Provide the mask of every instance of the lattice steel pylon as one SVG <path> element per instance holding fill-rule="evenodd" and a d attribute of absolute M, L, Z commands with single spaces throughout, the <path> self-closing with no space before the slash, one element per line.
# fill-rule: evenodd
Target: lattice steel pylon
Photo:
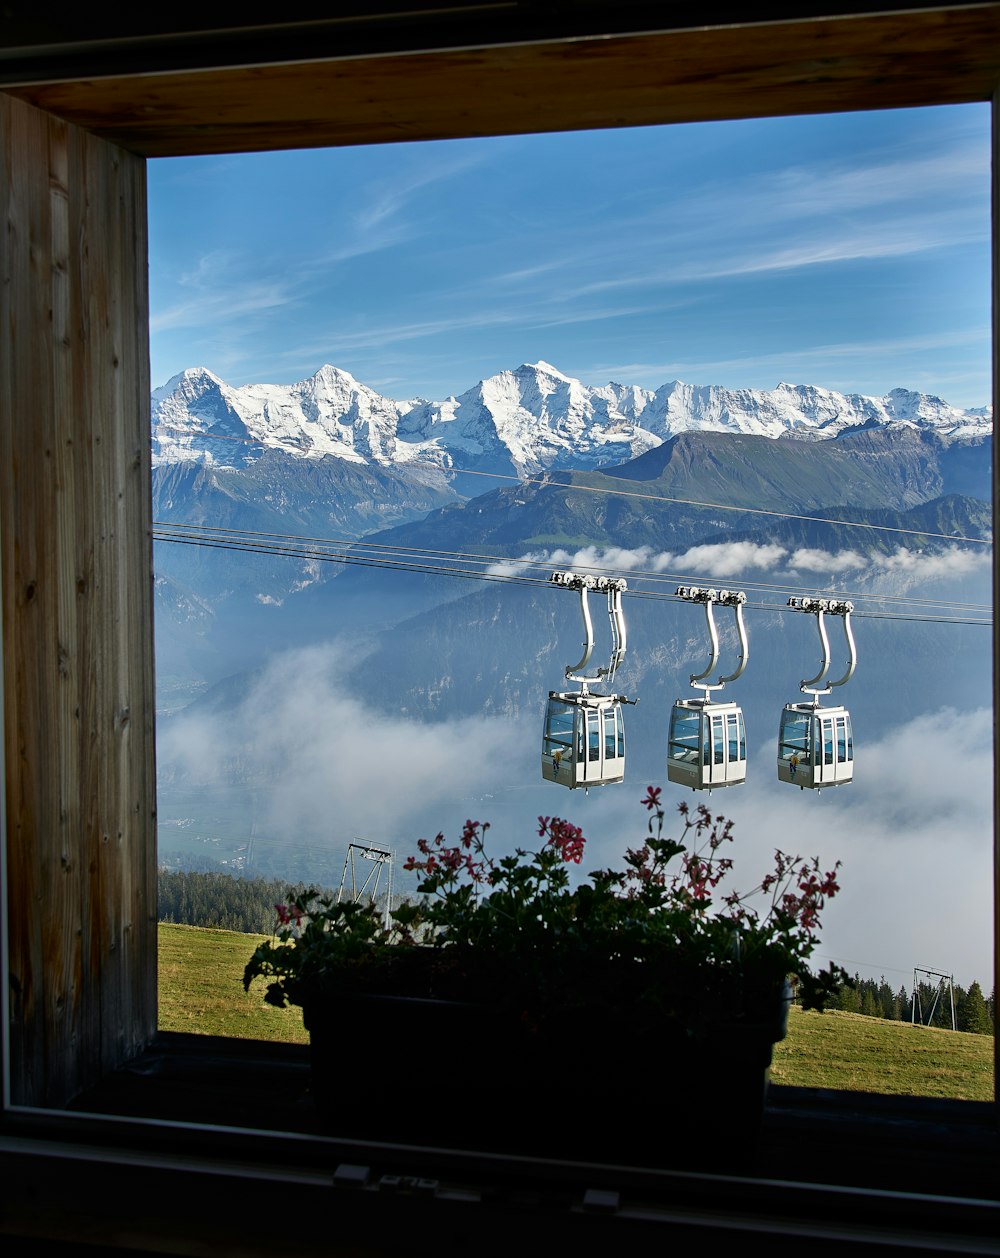
<path fill-rule="evenodd" d="M 391 925 L 393 858 L 392 851 L 356 841 L 349 844 L 337 900 L 338 904 L 342 901 L 350 872 L 349 899 L 356 901 L 367 896 L 373 905 L 377 903 L 379 884 L 383 867 L 387 870 L 385 897 L 384 924 L 387 930 Z M 359 859 L 368 863 L 363 881 L 358 886 L 358 873 L 356 863 Z"/>
<path fill-rule="evenodd" d="M 954 976 L 922 967 L 914 967 L 913 992 L 911 1000 L 911 1023 L 930 1026 L 942 995 L 947 990 L 950 1000 L 951 1026 L 952 1031 L 957 1030 L 954 995 Z M 920 974 L 937 980 L 929 1010 L 925 1020 L 923 1012 L 918 979 Z"/>

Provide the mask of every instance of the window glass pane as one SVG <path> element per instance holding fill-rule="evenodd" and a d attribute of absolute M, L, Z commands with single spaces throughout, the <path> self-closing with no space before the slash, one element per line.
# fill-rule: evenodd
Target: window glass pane
<path fill-rule="evenodd" d="M 697 761 L 700 733 L 701 715 L 696 711 L 675 708 L 672 714 L 668 752 L 670 758 L 692 762 Z"/>
<path fill-rule="evenodd" d="M 812 717 L 810 713 L 786 712 L 783 715 L 779 738 L 779 758 L 790 762 L 794 754 L 801 761 L 809 762 L 811 755 L 811 735 Z"/>
<path fill-rule="evenodd" d="M 737 713 L 729 713 L 727 717 L 727 749 L 729 762 L 735 762 L 744 758 L 742 743 L 742 724 Z"/>
<path fill-rule="evenodd" d="M 836 724 L 837 740 L 837 762 L 841 764 L 846 763 L 848 759 L 847 748 L 847 739 L 846 718 L 842 716 L 837 718 Z"/>
<path fill-rule="evenodd" d="M 552 632 L 550 621 L 540 619 L 540 624 L 545 630 L 540 636 L 541 648 L 533 641 L 533 630 L 526 632 L 522 650 L 522 644 L 516 637 L 517 629 L 512 633 L 506 619 L 506 610 L 496 621 L 498 630 L 495 643 L 493 634 L 488 629 L 483 639 L 486 644 L 486 658 L 491 666 L 489 670 L 496 674 L 496 659 L 502 659 L 504 672 L 508 668 L 517 669 L 518 663 L 508 663 L 512 656 L 517 660 L 524 658 L 531 660 L 533 666 L 536 662 L 541 664 L 535 671 L 536 676 L 532 678 L 532 684 L 538 683 L 526 698 L 518 695 L 516 701 L 508 704 L 508 711 L 517 712 L 519 716 L 530 710 L 532 726 L 530 733 L 522 737 L 519 729 L 508 744 L 483 738 L 484 745 L 496 747 L 520 747 L 527 744 L 537 746 L 537 722 L 538 710 L 545 705 L 548 687 L 553 686 L 564 689 L 565 683 L 562 679 L 561 668 L 565 659 L 575 659 L 577 647 L 576 609 L 575 600 L 561 594 L 552 596 L 558 609 L 556 614 L 561 617 L 556 632 Z M 599 771 L 595 771 L 601 757 L 624 756 L 625 745 L 624 724 L 620 712 L 615 712 L 614 718 L 610 713 L 603 713 L 599 716 L 592 716 L 590 726 L 585 726 L 586 717 L 584 711 L 567 704 L 562 704 L 552 711 L 546 723 L 543 747 L 551 756 L 561 754 L 564 759 L 564 770 L 561 778 L 569 781 L 569 766 L 571 761 L 576 761 L 577 769 L 574 781 L 579 783 L 586 773 L 593 782 L 599 777 Z M 694 711 L 684 713 L 670 728 L 668 743 L 668 755 L 673 762 L 684 759 L 690 762 L 683 768 L 700 783 L 714 777 L 725 780 L 725 776 L 713 770 L 710 775 L 706 766 L 723 764 L 726 760 L 745 762 L 747 749 L 745 724 L 741 717 L 727 713 L 721 724 L 714 727 L 704 735 L 699 724 L 701 713 Z M 492 686 L 491 678 L 487 676 L 483 694 L 479 694 L 478 684 L 462 684 L 465 680 L 465 674 L 457 671 L 442 693 L 442 715 L 444 722 L 454 715 L 465 717 L 466 713 L 457 711 L 459 701 L 467 704 L 474 715 L 469 720 L 478 720 L 479 715 L 491 715 L 497 708 L 496 687 Z M 793 757 L 803 762 L 804 770 L 816 759 L 814 747 L 820 741 L 816 737 L 819 731 L 811 730 L 811 717 L 808 712 L 793 716 L 782 730 L 779 742 L 779 756 L 783 766 L 781 770 L 787 780 L 791 776 L 788 767 Z M 404 653 L 403 664 L 406 672 L 413 673 L 413 677 L 404 676 L 396 688 L 396 678 L 392 676 L 391 669 L 386 669 L 385 676 L 375 678 L 380 687 L 384 687 L 389 696 L 390 717 L 392 721 L 400 720 L 397 715 L 400 705 L 397 701 L 397 693 L 401 693 L 402 686 L 411 687 L 407 693 L 433 694 L 435 703 L 438 702 L 438 689 L 430 690 L 419 675 L 419 669 L 412 666 L 410 660 L 419 659 L 435 660 L 435 653 L 431 650 L 413 648 Z M 828 731 L 824 753 L 826 764 L 853 760 L 853 740 L 849 720 L 845 720 L 843 724 L 838 726 L 834 732 Z M 496 756 L 483 756 L 481 762 L 490 758 L 499 762 L 493 771 L 502 776 L 504 790 L 508 789 L 527 790 L 522 781 L 521 771 L 512 756 L 502 755 Z M 230 822 L 235 827 L 242 828 L 246 834 L 254 834 L 253 845 L 258 860 L 270 841 L 267 834 L 262 835 L 263 823 L 258 823 L 257 815 L 248 815 L 247 825 L 241 817 Z M 459 790 L 480 789 L 482 784 L 473 780 L 472 756 L 462 755 L 463 743 L 458 741 L 458 749 L 459 761 L 461 765 L 457 785 Z M 728 811 L 731 799 L 736 809 L 746 808 L 748 801 L 742 798 L 743 795 L 750 795 L 756 791 L 755 786 L 751 786 L 751 791 L 746 791 L 741 795 L 729 790 L 720 800 L 718 790 L 713 799 L 706 795 L 693 797 Z M 808 819 L 804 825 L 814 824 L 816 797 L 807 791 L 804 796 L 799 796 L 796 791 L 795 795 L 785 800 L 786 804 L 797 806 Z M 267 599 L 267 616 L 278 616 L 278 594 L 271 591 L 266 587 L 257 585 L 254 589 L 254 599 Z M 539 810 L 551 811 L 560 809 L 560 803 L 565 804 L 567 795 L 558 800 L 556 788 L 551 788 L 551 796 L 537 809 L 531 809 L 532 814 Z M 663 713 L 660 712 L 658 730 L 652 741 L 652 747 L 644 747 L 643 751 L 655 751 L 655 755 L 662 756 L 663 725 Z M 408 815 L 396 830 L 400 835 L 401 855 L 406 854 L 409 840 L 410 819 Z M 783 688 L 780 694 L 774 693 L 775 707 L 780 707 L 780 703 L 795 696 L 795 701 L 799 702 L 794 681 L 790 681 L 786 693 Z M 804 633 L 809 637 L 808 631 L 799 618 L 788 618 L 800 622 L 791 626 L 787 635 L 789 639 L 789 653 L 787 659 L 791 660 L 792 648 L 792 634 Z M 509 536 L 511 543 L 509 550 L 509 558 L 522 553 L 521 539 L 512 532 Z M 635 642 L 639 655 L 647 648 L 648 640 L 643 638 L 642 625 L 636 625 Z M 865 736 L 869 745 L 880 735 L 872 719 L 865 723 Z M 518 512 L 527 517 L 533 508 L 532 502 L 521 503 L 517 501 L 517 512 L 512 506 L 509 515 L 516 516 Z M 275 827 L 275 832 L 283 833 L 282 824 L 287 812 L 274 807 L 268 813 L 278 817 L 278 823 Z M 313 714 L 319 706 L 318 702 L 315 708 L 311 706 L 306 707 L 307 716 L 303 723 L 306 727 L 314 725 L 316 718 Z M 623 814 L 628 815 L 628 801 L 631 797 L 630 789 L 620 791 Z M 682 693 L 683 673 L 675 676 L 678 686 L 677 692 L 673 688 L 673 683 L 670 683 L 670 699 L 677 693 Z M 797 776 L 797 781 L 809 780 L 809 785 L 813 785 L 813 772 L 810 768 L 808 774 L 801 770 Z M 423 732 L 417 736 L 406 738 L 406 756 L 413 743 L 423 741 Z M 329 774 L 320 774 L 316 790 L 327 789 Z M 599 632 L 598 638 L 603 638 L 603 616 L 595 615 L 595 627 Z M 582 804 L 582 791 L 576 791 L 568 797 L 572 804 Z M 644 692 L 645 681 L 641 676 L 636 683 L 636 687 L 633 698 Z M 157 559 L 165 562 L 167 555 L 167 548 L 161 541 Z M 219 443 L 228 442 L 234 445 L 234 449 L 239 450 L 239 444 L 224 434 L 219 436 Z M 330 809 L 324 808 L 318 810 L 321 815 L 322 825 L 326 827 Z M 558 655 L 542 654 L 542 649 L 550 653 L 554 639 L 558 637 Z M 600 807 L 609 809 L 614 797 L 610 789 L 604 798 L 606 802 Z M 535 781 L 538 776 L 537 762 L 533 761 L 530 767 L 531 781 Z M 641 710 L 643 721 L 648 721 L 647 713 L 651 705 L 648 698 Z M 414 423 L 409 433 L 409 437 L 417 438 L 420 433 L 419 424 Z M 441 429 L 459 429 L 459 423 L 437 425 Z M 383 770 L 387 760 L 384 752 L 380 752 L 379 767 Z M 300 876 L 298 867 L 292 867 L 289 873 L 289 879 Z M 502 591 L 501 600 L 507 600 L 507 587 L 497 586 L 498 591 Z M 155 376 L 154 384 L 159 385 L 166 379 L 166 374 Z M 428 708 L 428 726 L 431 718 L 436 716 L 436 708 Z M 663 764 L 661 759 L 658 765 L 653 767 L 652 775 L 662 770 Z M 361 741 L 360 734 L 369 735 L 370 730 L 358 730 L 357 742 Z M 465 382 L 456 370 L 454 376 L 464 388 Z M 332 877 L 340 877 L 340 862 L 338 862 Z M 698 761 L 703 760 L 707 771 L 699 772 Z M 478 507 L 470 507 L 468 515 L 472 517 L 472 512 L 483 513 Z M 208 551 L 191 552 L 202 560 Z M 364 373 L 364 365 L 357 367 L 359 381 Z M 409 648 L 414 639 L 409 637 L 409 631 L 404 641 Z M 441 805 L 444 812 L 444 804 L 452 807 L 452 800 L 446 799 Z M 311 871 L 302 870 L 302 876 L 314 877 Z M 362 723 L 369 725 L 370 717 L 366 717 L 364 722 L 354 722 L 356 727 Z M 443 706 L 454 701 L 454 712 Z M 379 379 L 388 380 L 392 378 L 385 371 Z M 797 671 L 789 674 L 789 678 L 796 678 L 802 675 Z M 285 602 L 289 609 L 293 605 L 294 599 L 289 598 Z M 633 605 L 637 611 L 640 605 L 637 600 L 635 604 L 627 604 L 629 611 Z M 311 532 L 322 532 L 318 525 L 311 527 Z M 531 532 L 531 546 L 535 546 L 535 532 Z M 442 624 L 448 624 L 449 614 L 444 614 Z M 803 579 L 820 581 L 820 577 L 808 576 Z M 373 700 L 368 712 L 377 711 Z M 579 540 L 581 544 L 588 539 L 581 533 Z M 513 683 L 504 683 L 504 688 L 513 689 Z M 806 647 L 806 659 L 814 647 Z M 767 793 L 762 785 L 759 793 L 764 797 Z M 345 424 L 345 433 L 350 435 L 350 425 Z M 837 800 L 836 806 L 851 802 Z M 326 844 L 326 829 L 322 829 L 323 839 Z M 151 162 L 152 170 L 158 169 L 156 162 Z M 774 777 L 774 761 L 772 764 L 770 777 Z M 685 632 L 695 634 L 698 629 L 694 628 Z M 520 622 L 514 619 L 513 624 L 521 628 Z M 736 687 L 736 693 L 739 698 L 741 691 L 740 687 Z M 444 545 L 459 545 L 445 540 Z M 386 572 L 386 584 L 389 585 L 389 572 Z M 600 600 L 595 599 L 594 611 L 599 610 L 596 605 Z M 600 644 L 595 659 L 595 664 L 600 654 Z M 679 663 L 679 658 L 674 658 L 672 666 Z M 355 752 L 355 747 L 347 746 L 348 751 Z M 552 667 L 551 659 L 556 659 L 558 663 Z M 482 481 L 483 488 L 488 488 L 488 482 Z M 638 767 L 639 757 L 635 756 L 635 766 Z M 539 548 L 547 544 L 543 541 L 537 544 Z M 657 544 L 667 545 L 665 538 Z M 184 547 L 179 547 L 186 557 L 187 553 Z M 799 653 L 799 648 L 795 644 L 794 653 Z M 298 572 L 293 572 L 294 579 L 298 579 Z M 609 447 L 609 453 L 614 453 L 614 447 Z M 559 534 L 557 540 L 567 540 Z M 863 784 L 861 789 L 869 789 L 867 784 Z M 416 286 L 416 292 L 421 293 L 420 286 Z M 238 722 L 232 721 L 230 725 L 235 727 Z M 545 596 L 540 595 L 537 596 L 545 602 Z M 652 381 L 652 386 L 657 386 L 658 381 Z M 478 487 L 473 484 L 469 488 L 473 490 Z M 268 526 L 282 528 L 281 524 Z M 691 576 L 692 581 L 702 577 Z M 636 744 L 631 751 L 638 749 L 638 742 Z M 406 722 L 406 728 L 410 729 L 410 722 Z M 506 555 L 508 550 L 502 550 L 501 554 Z M 854 689 L 849 687 L 848 694 L 852 693 Z M 356 794 L 363 795 L 362 791 L 358 789 Z M 276 848 L 279 842 L 275 838 L 274 843 Z M 331 762 L 331 757 L 326 757 L 326 762 Z M 483 815 L 488 815 L 485 805 Z M 369 697 L 364 696 L 365 702 L 369 702 Z M 424 687 L 418 690 L 418 682 Z M 474 671 L 468 676 L 476 677 Z M 565 616 L 566 629 L 562 622 Z M 350 781 L 351 789 L 356 784 Z M 550 785 L 545 786 L 545 790 L 550 790 Z M 483 668 L 483 673 L 487 674 L 487 668 Z M 513 547 L 516 539 L 518 548 Z M 349 569 L 346 576 L 352 576 Z M 824 799 L 830 798 L 824 792 Z M 379 825 L 385 824 L 380 818 Z M 776 451 L 785 447 L 775 447 Z M 571 453 L 567 449 L 566 458 Z M 449 745 L 447 755 L 452 750 Z M 826 775 L 826 780 L 830 780 L 830 775 Z M 793 667 L 800 668 L 797 662 Z M 733 645 L 730 637 L 728 644 Z M 781 794 L 789 795 L 786 790 Z M 891 151 L 887 145 L 885 151 Z M 458 737 L 467 737 L 464 733 Z M 303 860 L 312 858 L 303 856 Z M 450 413 L 443 418 L 450 418 Z M 641 726 L 634 726 L 635 731 Z M 806 813 L 809 808 L 814 811 Z M 774 717 L 773 709 L 770 718 Z M 432 733 L 425 736 L 430 738 Z M 478 634 L 478 627 L 474 632 Z M 226 818 L 228 825 L 230 819 Z M 499 830 L 495 833 L 499 836 Z M 347 585 L 346 579 L 343 584 Z"/>
<path fill-rule="evenodd" d="M 558 750 L 564 751 L 572 749 L 573 741 L 574 709 L 572 705 L 550 702 L 548 707 L 543 742 L 543 752 L 553 754 Z"/>
<path fill-rule="evenodd" d="M 603 717 L 604 721 L 605 757 L 609 759 L 616 756 L 618 739 L 617 734 L 617 716 L 618 712 L 616 708 L 611 708 L 606 710 Z"/>

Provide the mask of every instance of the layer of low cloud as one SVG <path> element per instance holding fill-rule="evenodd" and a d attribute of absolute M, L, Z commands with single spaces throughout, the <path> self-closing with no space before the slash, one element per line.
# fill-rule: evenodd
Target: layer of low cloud
<path fill-rule="evenodd" d="M 331 646 L 283 654 L 261 675 L 234 710 L 191 712 L 160 729 L 158 757 L 166 775 L 192 788 L 249 780 L 259 800 L 258 833 L 343 860 L 347 843 L 359 837 L 392 845 L 403 857 L 439 829 L 455 838 L 466 815 L 490 820 L 496 852 L 533 845 L 539 813 L 558 814 L 583 827 L 589 843 L 581 871 L 619 864 L 626 847 L 641 844 L 649 816 L 639 803 L 647 783 L 631 780 L 592 792 L 568 792 L 539 781 L 537 721 L 480 717 L 428 723 L 413 717 L 377 713 L 349 694 L 350 652 Z M 988 992 L 992 983 L 992 715 L 988 708 L 967 712 L 945 709 L 912 718 L 875 743 L 858 731 L 854 783 L 820 792 L 793 789 L 777 781 L 772 746 L 753 752 L 747 784 L 710 794 L 689 792 L 661 780 L 670 831 L 679 828 L 678 802 L 703 803 L 734 821 L 734 886 L 749 890 L 771 867 L 775 848 L 819 858 L 825 870 L 842 861 L 842 892 L 827 908 L 819 955 L 865 977 L 885 976 L 894 989 L 911 984 L 915 965 L 952 973 L 965 987 L 976 978 Z"/>
<path fill-rule="evenodd" d="M 498 764 L 516 764 L 522 749 L 517 730 L 503 719 L 475 717 L 439 723 L 374 711 L 348 689 L 352 655 L 344 647 L 322 646 L 287 653 L 275 658 L 235 707 L 221 711 L 193 710 L 161 728 L 157 753 L 165 776 L 194 787 L 243 782 L 259 787 L 261 829 L 293 844 L 304 837 L 310 844 L 325 836 L 342 847 L 356 835 L 379 837 L 413 833 L 412 823 L 456 795 L 457 783 L 467 794 L 486 793 L 495 785 Z"/>
<path fill-rule="evenodd" d="M 817 962 L 832 960 L 868 979 L 884 975 L 894 990 L 912 985 L 914 966 L 950 973 L 963 987 L 977 979 L 987 994 L 994 983 L 992 956 L 992 713 L 986 708 L 966 713 L 948 709 L 916 716 L 876 743 L 857 742 L 854 783 L 825 791 L 799 790 L 777 781 L 773 748 L 765 747 L 752 757 L 746 785 L 713 792 L 694 792 L 664 783 L 666 825 L 673 834 L 681 829 L 677 803 L 702 804 L 734 821 L 732 887 L 748 891 L 771 868 L 775 849 L 820 859 L 825 871 L 841 860 L 841 893 L 827 906 Z M 585 863 L 587 869 L 619 862 L 625 847 L 641 841 L 648 815 L 638 802 L 645 784 L 608 788 L 583 821 L 576 806 L 571 816 L 592 837 Z"/>
<path fill-rule="evenodd" d="M 834 574 L 862 570 L 868 566 L 868 560 L 857 551 L 845 550 L 834 553 L 814 548 L 800 548 L 792 553 L 787 566 L 800 571 Z"/>
<path fill-rule="evenodd" d="M 791 580 L 802 574 L 824 577 L 830 581 L 847 576 L 859 577 L 904 576 L 910 585 L 920 582 L 959 578 L 989 570 L 992 552 L 988 546 L 967 547 L 951 544 L 938 549 L 911 549 L 900 546 L 890 553 L 866 555 L 852 548 L 830 551 L 811 547 L 790 548 L 774 543 L 735 541 L 694 546 L 681 552 L 655 551 L 649 546 L 630 548 L 589 546 L 572 551 L 566 549 L 536 550 L 490 566 L 489 574 L 514 575 L 541 567 L 596 573 L 644 573 L 657 576 L 670 573 L 683 580 L 730 580 L 757 573 L 767 573 Z"/>
<path fill-rule="evenodd" d="M 952 546 L 940 552 L 911 551 L 901 547 L 889 555 L 873 555 L 871 562 L 871 567 L 887 572 L 899 572 L 913 575 L 922 580 L 931 580 L 963 576 L 990 568 L 991 556 L 990 548 L 984 547 L 973 550 Z"/>

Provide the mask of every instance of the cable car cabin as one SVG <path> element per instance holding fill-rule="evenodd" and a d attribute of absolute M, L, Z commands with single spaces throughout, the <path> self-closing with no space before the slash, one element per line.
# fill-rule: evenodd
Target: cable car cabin
<path fill-rule="evenodd" d="M 667 775 L 670 782 L 696 789 L 710 789 L 741 784 L 746 781 L 747 757 L 744 718 L 740 707 L 734 703 L 719 703 L 704 699 L 678 700 L 672 708 L 668 739 Z"/>
<path fill-rule="evenodd" d="M 550 692 L 544 724 L 542 757 L 542 779 L 571 788 L 597 786 L 623 782 L 625 767 L 625 742 L 622 706 L 619 697 L 577 692 Z"/>
<path fill-rule="evenodd" d="M 853 738 L 850 714 L 844 707 L 820 708 L 810 703 L 786 704 L 782 714 L 779 736 L 777 765 L 779 780 L 799 787 L 818 789 L 850 783 L 853 778 Z"/>

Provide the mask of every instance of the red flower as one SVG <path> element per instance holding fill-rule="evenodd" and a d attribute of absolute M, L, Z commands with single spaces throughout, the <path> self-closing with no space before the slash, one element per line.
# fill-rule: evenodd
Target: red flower
<path fill-rule="evenodd" d="M 647 795 L 640 801 L 646 806 L 649 811 L 660 807 L 660 798 L 662 787 L 647 786 Z"/>
<path fill-rule="evenodd" d="M 549 836 L 548 844 L 558 850 L 562 859 L 568 863 L 580 863 L 583 855 L 585 840 L 581 829 L 559 818 L 540 818 L 540 834 L 544 835 L 547 828 Z"/>

